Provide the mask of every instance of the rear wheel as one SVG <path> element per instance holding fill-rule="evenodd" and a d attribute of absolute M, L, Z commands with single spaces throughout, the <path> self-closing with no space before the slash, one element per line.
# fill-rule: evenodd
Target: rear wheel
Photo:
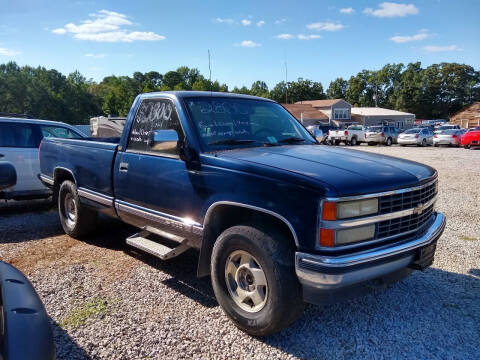
<path fill-rule="evenodd" d="M 293 323 L 301 314 L 305 306 L 302 297 L 301 286 L 295 274 L 293 245 L 283 233 L 273 228 L 257 226 L 238 225 L 225 230 L 218 238 L 213 248 L 211 265 L 212 283 L 216 297 L 223 310 L 238 328 L 252 335 L 259 336 L 265 336 L 277 332 Z"/>
<path fill-rule="evenodd" d="M 58 210 L 61 224 L 66 234 L 74 238 L 79 238 L 91 232 L 96 227 L 97 213 L 92 210 L 87 208 L 80 203 L 76 185 L 71 181 L 64 181 L 60 187 L 58 197 Z"/>
<path fill-rule="evenodd" d="M 389 136 L 389 138 L 387 138 L 386 142 L 386 146 L 391 146 L 392 144 L 392 140 Z"/>
<path fill-rule="evenodd" d="M 368 145 L 370 146 L 374 146 L 377 144 L 374 142 L 368 142 Z"/>
<path fill-rule="evenodd" d="M 350 141 L 350 145 L 352 146 L 356 146 L 358 144 L 357 139 L 356 137 L 352 137 Z"/>
<path fill-rule="evenodd" d="M 422 141 L 421 147 L 422 146 L 423 147 L 427 146 L 427 140 L 424 138 Z"/>
<path fill-rule="evenodd" d="M 340 141 L 339 140 L 335 140 L 334 143 L 337 147 L 340 143 Z"/>

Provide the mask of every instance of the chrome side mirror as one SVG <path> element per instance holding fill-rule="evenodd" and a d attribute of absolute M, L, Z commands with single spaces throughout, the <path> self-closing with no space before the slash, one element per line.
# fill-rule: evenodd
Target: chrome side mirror
<path fill-rule="evenodd" d="M 149 144 L 152 150 L 161 151 L 165 151 L 167 152 L 172 150 L 177 149 L 177 145 L 179 140 L 179 137 L 177 131 L 172 129 L 165 130 L 155 130 L 150 133 L 150 139 Z"/>

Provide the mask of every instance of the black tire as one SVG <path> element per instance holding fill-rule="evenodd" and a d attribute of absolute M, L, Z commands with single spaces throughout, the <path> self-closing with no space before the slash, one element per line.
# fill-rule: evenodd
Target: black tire
<path fill-rule="evenodd" d="M 428 146 L 427 145 L 427 140 L 424 138 L 422 141 L 422 142 L 421 146 L 424 147 Z"/>
<path fill-rule="evenodd" d="M 272 227 L 260 226 L 238 225 L 225 230 L 218 238 L 212 251 L 211 270 L 212 285 L 217 299 L 223 310 L 239 329 L 253 336 L 266 336 L 277 332 L 290 325 L 302 314 L 305 304 L 302 299 L 302 293 L 301 286 L 295 273 L 294 260 L 294 247 L 290 240 L 281 232 Z M 264 303 L 260 309 L 253 311 L 246 311 L 238 305 L 230 291 L 231 283 L 227 286 L 227 261 L 231 264 L 231 256 L 239 252 L 246 252 L 254 258 L 263 272 L 266 280 Z M 241 265 L 236 268 L 240 272 Z"/>
<path fill-rule="evenodd" d="M 334 145 L 339 146 L 340 145 L 340 141 L 339 140 L 335 140 Z"/>
<path fill-rule="evenodd" d="M 66 234 L 74 238 L 81 238 L 94 230 L 96 226 L 97 216 L 97 212 L 82 205 L 79 198 L 76 185 L 71 181 L 64 181 L 60 186 L 58 197 L 58 210 L 61 224 Z"/>
<path fill-rule="evenodd" d="M 438 147 L 439 145 L 434 143 L 433 145 L 434 147 Z"/>
<path fill-rule="evenodd" d="M 374 142 L 368 142 L 368 145 L 371 146 L 376 146 L 376 143 Z"/>
<path fill-rule="evenodd" d="M 393 138 L 388 137 L 390 138 L 387 138 L 386 142 L 386 146 L 391 146 L 393 142 L 392 139 Z"/>
<path fill-rule="evenodd" d="M 353 146 L 359 145 L 358 144 L 358 142 L 356 137 L 354 136 L 353 136 L 350 141 L 350 145 Z"/>
<path fill-rule="evenodd" d="M 406 145 L 404 144 L 400 144 L 401 147 L 406 147 Z"/>

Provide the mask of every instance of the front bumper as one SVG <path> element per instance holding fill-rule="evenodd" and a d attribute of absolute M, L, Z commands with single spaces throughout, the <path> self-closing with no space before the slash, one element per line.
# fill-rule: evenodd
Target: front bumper
<path fill-rule="evenodd" d="M 398 244 L 341 256 L 328 256 L 297 252 L 295 261 L 296 273 L 302 285 L 304 301 L 312 303 L 323 303 L 338 299 L 337 293 L 341 295 L 344 291 L 371 280 L 389 276 L 398 279 L 412 272 L 406 268 L 416 265 L 420 251 L 426 248 L 432 248 L 430 252 L 433 259 L 434 246 L 446 227 L 446 220 L 444 215 L 440 213 L 434 213 L 435 218 L 433 222 L 423 235 Z"/>

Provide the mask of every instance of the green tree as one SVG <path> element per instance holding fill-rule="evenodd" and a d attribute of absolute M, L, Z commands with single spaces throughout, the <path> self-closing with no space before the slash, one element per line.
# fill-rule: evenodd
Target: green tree
<path fill-rule="evenodd" d="M 348 86 L 348 81 L 344 80 L 344 79 L 340 77 L 331 82 L 326 92 L 327 98 L 332 99 L 345 99 Z"/>

